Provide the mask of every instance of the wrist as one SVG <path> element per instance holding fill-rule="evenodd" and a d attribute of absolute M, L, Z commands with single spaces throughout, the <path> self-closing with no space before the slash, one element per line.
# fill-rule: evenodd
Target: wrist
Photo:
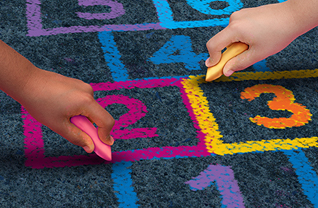
<path fill-rule="evenodd" d="M 306 1 L 299 0 L 289 0 L 287 1 L 282 3 L 280 3 L 285 5 L 286 10 L 289 14 L 290 18 L 294 25 L 294 29 L 296 30 L 297 36 L 299 36 L 318 26 L 318 14 L 316 11 L 318 8 L 318 1 L 314 0 L 304 0 Z"/>
<path fill-rule="evenodd" d="M 0 39 L 0 89 L 14 99 L 19 102 L 25 97 L 24 93 L 27 85 L 32 80 L 35 75 L 42 70 L 36 67 L 28 60 L 12 48 L 2 41 Z"/>
<path fill-rule="evenodd" d="M 40 90 L 39 88 L 39 84 L 44 80 L 41 80 L 41 74 L 43 70 L 32 65 L 26 70 L 28 71 L 27 75 L 25 75 L 21 81 L 21 83 L 17 83 L 16 87 L 14 87 L 14 91 L 11 91 L 9 95 L 10 96 L 21 104 L 24 105 L 26 102 L 34 97 L 34 94 L 38 94 L 36 93 Z"/>

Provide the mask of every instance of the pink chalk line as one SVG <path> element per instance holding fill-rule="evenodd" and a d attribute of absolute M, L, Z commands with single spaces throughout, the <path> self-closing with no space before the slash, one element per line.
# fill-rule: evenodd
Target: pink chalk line
<path fill-rule="evenodd" d="M 113 163 L 124 161 L 133 161 L 165 158 L 188 157 L 206 157 L 212 155 L 207 151 L 204 140 L 206 135 L 202 133 L 183 87 L 181 83 L 181 79 L 171 78 L 169 79 L 139 80 L 110 83 L 92 83 L 91 85 L 95 91 L 107 91 L 124 89 L 142 88 L 177 87 L 180 89 L 181 97 L 190 117 L 193 121 L 193 125 L 197 130 L 197 137 L 199 140 L 197 146 L 183 146 L 173 147 L 169 146 L 163 147 L 153 147 L 141 149 L 113 152 L 112 155 L 113 160 L 110 162 Z M 39 169 L 43 168 L 66 167 L 85 165 L 105 164 L 110 163 L 102 159 L 93 153 L 88 156 L 82 155 L 77 155 L 53 157 L 46 157 L 45 152 L 44 143 L 45 139 L 42 134 L 42 125 L 33 118 L 22 106 L 21 109 L 21 114 L 23 122 L 24 134 L 25 152 L 26 160 L 25 165 L 29 167 Z M 156 128 L 150 128 L 144 129 L 140 128 L 135 132 L 128 132 L 130 138 L 135 136 L 148 137 L 152 137 L 156 136 Z M 116 96 L 115 99 L 121 98 L 132 103 L 135 103 L 135 106 L 131 105 L 130 108 L 137 107 L 139 108 L 134 115 L 139 114 L 133 119 L 136 119 L 146 113 L 146 108 L 142 103 L 132 99 L 130 100 L 124 96 Z M 120 135 L 120 139 L 130 139 L 125 137 L 126 132 L 119 132 L 117 125 L 114 134 L 117 128 L 117 134 Z M 140 130 L 148 130 L 147 134 L 139 135 L 141 134 Z M 106 100 L 100 100 L 103 107 L 109 103 L 102 103 Z M 112 96 L 107 97 L 112 99 Z"/>

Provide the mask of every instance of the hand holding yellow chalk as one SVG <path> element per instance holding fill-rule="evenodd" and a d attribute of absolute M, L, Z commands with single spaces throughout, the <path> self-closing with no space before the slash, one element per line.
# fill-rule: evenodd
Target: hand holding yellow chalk
<path fill-rule="evenodd" d="M 248 45 L 244 43 L 238 42 L 234 43 L 233 43 L 229 46 L 227 48 L 222 54 L 220 61 L 214 66 L 208 68 L 207 70 L 206 79 L 205 79 L 207 82 L 212 81 L 218 78 L 223 75 L 223 69 L 226 63 L 231 59 L 248 49 Z"/>

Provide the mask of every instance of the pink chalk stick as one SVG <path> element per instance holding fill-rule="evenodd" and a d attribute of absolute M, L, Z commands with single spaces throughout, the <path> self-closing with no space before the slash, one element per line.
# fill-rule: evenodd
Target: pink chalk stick
<path fill-rule="evenodd" d="M 72 123 L 91 137 L 93 141 L 95 148 L 94 150 L 97 155 L 106 160 L 111 161 L 112 159 L 111 147 L 108 145 L 107 145 L 100 140 L 98 134 L 98 129 L 94 127 L 94 125 L 89 121 L 87 117 L 79 115 L 80 116 L 75 116 L 70 119 Z"/>

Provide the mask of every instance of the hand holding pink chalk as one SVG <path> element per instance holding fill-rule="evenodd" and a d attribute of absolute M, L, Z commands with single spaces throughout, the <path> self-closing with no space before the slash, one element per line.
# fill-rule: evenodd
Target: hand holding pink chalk
<path fill-rule="evenodd" d="M 98 129 L 94 127 L 94 125 L 84 116 L 78 115 L 80 116 L 75 116 L 70 119 L 72 123 L 83 131 L 90 136 L 93 141 L 95 148 L 94 150 L 97 155 L 106 160 L 110 161 L 112 160 L 111 147 L 103 143 L 99 138 L 98 133 Z"/>

